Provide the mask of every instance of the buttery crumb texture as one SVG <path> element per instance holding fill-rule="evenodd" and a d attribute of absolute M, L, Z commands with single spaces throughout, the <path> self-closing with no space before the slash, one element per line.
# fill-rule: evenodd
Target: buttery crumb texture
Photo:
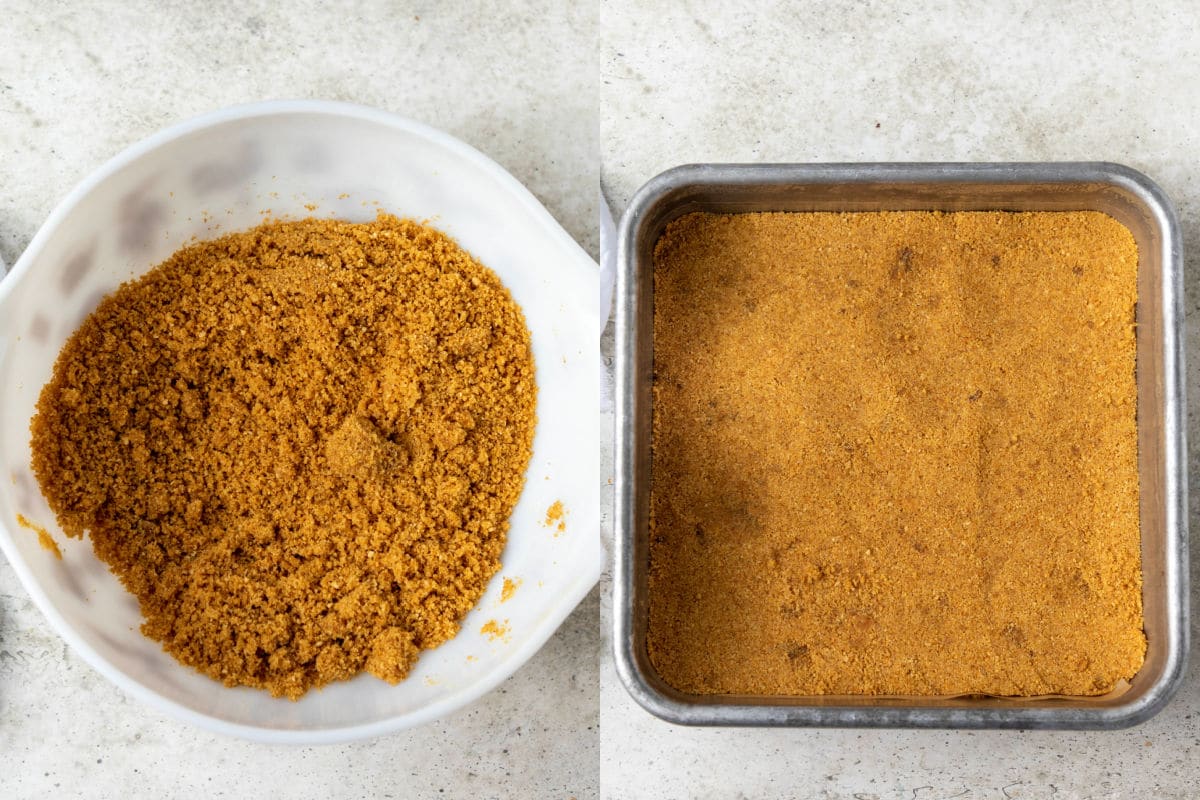
<path fill-rule="evenodd" d="M 690 214 L 670 224 L 655 248 L 654 263 L 653 479 L 651 497 L 648 650 L 660 675 L 675 688 L 698 694 L 1098 695 L 1136 674 L 1144 658 L 1138 503 L 1134 316 L 1138 251 L 1129 231 L 1109 216 L 1092 212 L 885 212 Z"/>
<path fill-rule="evenodd" d="M 68 536 L 89 534 L 96 553 L 140 601 L 144 632 L 179 660 L 229 685 L 248 685 L 295 699 L 308 689 L 368 671 L 391 683 L 405 678 L 421 651 L 451 639 L 495 572 L 531 452 L 536 392 L 530 337 L 521 312 L 497 277 L 443 234 L 423 225 L 383 215 L 366 225 L 315 219 L 274 223 L 184 248 L 152 271 L 106 298 L 65 345 L 39 401 L 32 427 L 33 466 L 44 493 Z"/>

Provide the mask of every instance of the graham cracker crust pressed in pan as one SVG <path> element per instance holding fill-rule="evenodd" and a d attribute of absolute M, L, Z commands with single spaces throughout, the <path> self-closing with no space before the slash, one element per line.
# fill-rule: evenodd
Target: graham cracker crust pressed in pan
<path fill-rule="evenodd" d="M 780 695 L 1097 695 L 1109 692 L 1140 669 L 1146 648 L 1142 622 L 1135 379 L 1136 243 L 1123 225 L 1098 212 L 692 213 L 670 224 L 655 248 L 653 426 L 648 651 L 664 681 L 689 693 Z"/>

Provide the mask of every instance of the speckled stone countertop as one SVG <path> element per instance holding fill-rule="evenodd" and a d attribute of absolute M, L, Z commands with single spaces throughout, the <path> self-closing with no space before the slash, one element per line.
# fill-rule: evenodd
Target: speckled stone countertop
<path fill-rule="evenodd" d="M 279 98 L 317 98 L 364 103 L 432 124 L 472 144 L 510 170 L 591 253 L 596 254 L 597 133 L 593 65 L 588 59 L 590 11 L 567 17 L 554 2 L 484 4 L 471 8 L 433 2 L 344 4 L 242 2 L 57 4 L 12 0 L 0 10 L 0 255 L 11 266 L 52 209 L 73 185 L 125 146 L 189 116 L 236 103 Z M 221 797 L 595 797 L 598 791 L 598 592 L 589 596 L 539 654 L 500 688 L 452 717 L 425 727 L 360 743 L 319 748 L 264 746 L 218 736 L 175 721 L 125 696 L 65 647 L 0 557 L 0 798 Z"/>
<path fill-rule="evenodd" d="M 1188 254 L 1200 254 L 1200 49 L 1200 25 L 1191 3 L 946 3 L 923 1 L 902 3 L 819 2 L 806 4 L 682 3 L 653 12 L 612 8 L 601 34 L 601 171 L 603 191 L 618 215 L 641 184 L 665 168 L 688 162 L 951 160 L 1112 160 L 1143 170 L 1162 185 L 1178 206 Z M 603 608 L 606 644 L 601 669 L 601 786 L 607 799 L 782 797 L 933 800 L 945 798 L 1194 798 L 1200 796 L 1200 672 L 1194 664 L 1180 693 L 1160 715 L 1140 727 L 1112 733 L 688 729 L 661 723 L 632 702 L 614 672 L 609 646 L 610 615 L 607 588 Z M 1186 279 L 1189 338 L 1188 392 L 1197 399 L 1198 276 L 1190 267 Z M 1191 475 L 1200 478 L 1195 455 L 1200 431 L 1189 413 Z M 606 445 L 601 475 L 611 475 L 611 445 Z M 611 489 L 606 490 L 601 507 L 611 508 Z M 1197 495 L 1192 491 L 1193 531 Z"/>

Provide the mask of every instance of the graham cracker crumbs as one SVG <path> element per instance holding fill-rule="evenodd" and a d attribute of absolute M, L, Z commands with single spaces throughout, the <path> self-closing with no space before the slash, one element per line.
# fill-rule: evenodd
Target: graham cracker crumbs
<path fill-rule="evenodd" d="M 543 524 L 547 527 L 553 527 L 560 533 L 566 530 L 565 518 L 566 512 L 562 502 L 556 500 L 547 510 Z"/>
<path fill-rule="evenodd" d="M 18 525 L 36 533 L 40 547 L 51 552 L 58 560 L 62 560 L 62 553 L 56 542 L 45 528 L 32 522 L 19 513 L 16 518 Z"/>
<path fill-rule="evenodd" d="M 654 666 L 670 685 L 693 694 L 1102 695 L 1137 672 L 1144 658 L 1139 537 L 1135 364 L 1136 245 L 1128 229 L 1100 212 L 837 213 L 690 214 L 670 224 L 655 249 L 653 429 L 648 650 Z"/>
<path fill-rule="evenodd" d="M 96 553 L 140 601 L 144 632 L 179 660 L 227 684 L 260 687 L 287 698 L 365 670 L 393 684 L 406 676 L 421 651 L 451 639 L 495 572 L 531 453 L 536 393 L 530 337 L 520 310 L 496 275 L 434 229 L 383 214 L 367 225 L 325 220 L 277 222 L 182 249 L 157 268 L 106 298 L 62 349 L 31 426 L 34 471 L 66 534 L 89 535 Z"/>
<path fill-rule="evenodd" d="M 488 637 L 492 641 L 500 640 L 507 643 L 510 639 L 510 630 L 507 618 L 502 622 L 493 619 L 488 621 L 481 627 L 480 632 Z"/>
<path fill-rule="evenodd" d="M 500 602 L 506 602 L 513 597 L 516 591 L 522 583 L 522 580 L 518 578 L 516 579 L 505 577 L 503 581 Z"/>

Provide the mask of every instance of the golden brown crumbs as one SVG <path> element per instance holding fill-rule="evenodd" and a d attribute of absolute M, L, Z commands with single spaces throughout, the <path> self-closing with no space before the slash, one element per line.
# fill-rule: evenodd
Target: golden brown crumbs
<path fill-rule="evenodd" d="M 39 544 L 42 548 L 51 552 L 58 560 L 62 560 L 62 554 L 60 549 L 54 539 L 44 527 L 32 522 L 19 513 L 16 518 L 18 525 L 34 532 L 37 534 Z"/>
<path fill-rule="evenodd" d="M 505 602 L 512 598 L 516 591 L 522 583 L 521 579 L 513 579 L 505 577 L 503 581 L 500 602 Z"/>
<path fill-rule="evenodd" d="M 452 638 L 494 574 L 531 453 L 536 393 L 530 337 L 521 312 L 497 277 L 441 232 L 383 214 L 367 225 L 317 219 L 275 223 L 184 248 L 155 269 L 106 298 L 63 348 L 32 423 L 33 469 L 66 534 L 79 538 L 89 532 L 95 551 L 140 601 L 146 633 L 182 662 L 228 684 L 261 687 L 288 698 L 365 670 L 391 683 L 405 678 L 420 652 Z"/>
<path fill-rule="evenodd" d="M 1144 659 L 1139 538 L 1134 318 L 1138 250 L 1128 229 L 1099 212 L 691 214 L 669 224 L 654 253 L 654 384 L 648 652 L 658 672 L 675 688 L 701 694 L 1097 695 L 1134 675 Z"/>
<path fill-rule="evenodd" d="M 543 523 L 547 527 L 555 527 L 559 533 L 566 530 L 565 517 L 566 511 L 561 501 L 555 501 L 547 510 L 545 519 Z"/>
<path fill-rule="evenodd" d="M 480 628 L 480 633 L 488 636 L 489 640 L 493 641 L 500 640 L 507 642 L 509 639 L 510 630 L 508 626 L 508 621 L 507 619 L 502 622 L 495 620 L 489 620 Z"/>

